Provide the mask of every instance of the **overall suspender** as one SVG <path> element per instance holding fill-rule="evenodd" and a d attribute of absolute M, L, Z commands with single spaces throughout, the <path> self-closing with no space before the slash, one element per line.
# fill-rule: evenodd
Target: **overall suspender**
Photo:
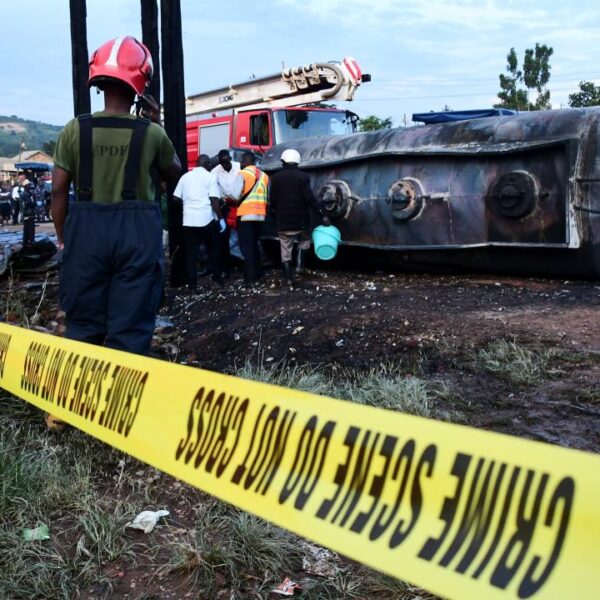
<path fill-rule="evenodd" d="M 93 128 L 99 127 L 106 128 L 131 129 L 132 133 L 125 167 L 122 194 L 122 200 L 127 201 L 136 199 L 138 178 L 141 160 L 143 141 L 150 121 L 139 117 L 134 120 L 115 117 L 93 117 L 89 113 L 78 117 L 80 131 L 79 146 L 80 157 L 79 172 L 79 183 L 77 191 L 77 201 L 92 201 L 93 149 Z"/>

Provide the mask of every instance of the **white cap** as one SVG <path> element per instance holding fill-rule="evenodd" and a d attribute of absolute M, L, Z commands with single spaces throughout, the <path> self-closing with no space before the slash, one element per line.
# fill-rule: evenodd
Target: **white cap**
<path fill-rule="evenodd" d="M 285 163 L 292 163 L 299 164 L 301 159 L 300 155 L 298 151 L 294 149 L 286 149 L 281 156 L 281 161 Z"/>

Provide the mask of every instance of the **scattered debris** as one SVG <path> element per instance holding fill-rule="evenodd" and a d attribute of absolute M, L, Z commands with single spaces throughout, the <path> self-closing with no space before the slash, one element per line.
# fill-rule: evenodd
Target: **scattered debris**
<path fill-rule="evenodd" d="M 15 272 L 32 273 L 44 272 L 56 268 L 57 260 L 49 260 L 57 254 L 57 248 L 55 244 L 56 236 L 44 234 L 41 238 L 36 239 L 33 244 L 24 247 L 22 241 L 23 235 L 22 231 L 1 231 L 0 236 L 0 276 L 10 269 Z"/>
<path fill-rule="evenodd" d="M 161 517 L 167 517 L 170 513 L 166 510 L 159 510 L 157 511 L 143 511 L 137 515 L 133 521 L 126 524 L 126 527 L 142 530 L 146 534 L 151 533 Z"/>
<path fill-rule="evenodd" d="M 42 524 L 37 527 L 33 528 L 24 528 L 22 535 L 24 541 L 42 541 L 50 539 L 49 526 Z"/>
<path fill-rule="evenodd" d="M 301 585 L 297 583 L 286 577 L 282 583 L 272 590 L 272 594 L 273 593 L 283 596 L 294 596 L 296 590 L 301 591 L 302 589 Z"/>
<path fill-rule="evenodd" d="M 324 577 L 334 579 L 338 570 L 337 564 L 339 561 L 339 556 L 335 553 L 327 549 L 303 541 L 302 546 L 304 553 L 302 561 L 302 567 L 305 572 L 310 574 Z"/>
<path fill-rule="evenodd" d="M 158 315 L 156 318 L 155 325 L 155 329 L 169 328 L 174 327 L 174 323 L 170 317 Z"/>

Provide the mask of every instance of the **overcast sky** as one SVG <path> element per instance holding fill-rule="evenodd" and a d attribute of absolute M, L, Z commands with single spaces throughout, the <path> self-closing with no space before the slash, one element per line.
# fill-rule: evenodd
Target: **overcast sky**
<path fill-rule="evenodd" d="M 362 87 L 349 107 L 360 115 L 391 116 L 396 126 L 413 113 L 441 109 L 446 105 L 455 110 L 490 107 L 496 100 L 499 73 L 505 70 L 507 52 L 514 46 L 521 62 L 524 50 L 538 42 L 552 46 L 551 102 L 554 108 L 566 105 L 569 93 L 577 89 L 579 80 L 590 80 L 600 85 L 600 2 L 596 0 L 561 1 L 463 0 L 309 0 L 231 1 L 182 0 L 186 95 L 280 71 L 283 62 L 288 66 L 341 59 L 350 54 L 374 80 Z M 72 115 L 71 69 L 68 0 L 0 0 L 3 25 L 0 46 L 3 59 L 3 80 L 0 95 L 0 115 L 13 115 L 63 125 Z M 108 39 L 129 33 L 141 38 L 139 1 L 135 0 L 88 0 L 88 42 L 90 52 Z M 100 106 L 93 93 L 94 108 Z"/>

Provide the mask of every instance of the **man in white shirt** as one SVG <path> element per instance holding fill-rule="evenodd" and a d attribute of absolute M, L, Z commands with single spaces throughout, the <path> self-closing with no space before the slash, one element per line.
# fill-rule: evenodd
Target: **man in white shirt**
<path fill-rule="evenodd" d="M 219 204 L 219 190 L 216 177 L 213 173 L 209 172 L 210 164 L 210 158 L 203 154 L 198 157 L 195 168 L 182 176 L 178 183 L 173 195 L 175 200 L 183 203 L 183 239 L 184 243 L 187 283 L 192 291 L 197 289 L 197 273 L 198 245 L 201 241 L 206 245 L 209 257 L 209 267 L 215 282 L 221 283 L 222 277 L 222 266 L 219 236 L 226 228 L 226 224 L 221 212 Z"/>
<path fill-rule="evenodd" d="M 234 184 L 236 177 L 240 170 L 240 163 L 231 160 L 231 156 L 228 150 L 224 149 L 218 153 L 218 164 L 210 171 L 216 176 L 221 198 L 226 201 L 231 198 L 235 197 L 234 189 Z"/>
<path fill-rule="evenodd" d="M 221 200 L 221 207 L 228 226 L 227 231 L 220 236 L 223 261 L 226 271 L 231 265 L 231 255 L 243 261 L 243 257 L 239 248 L 238 238 L 236 228 L 236 213 L 237 211 L 235 199 L 239 194 L 239 190 L 237 190 L 236 178 L 240 170 L 240 162 L 232 161 L 230 153 L 227 149 L 219 150 L 218 157 L 218 164 L 212 169 L 211 173 L 215 174 L 219 188 Z"/>
<path fill-rule="evenodd" d="M 22 182 L 18 182 L 13 188 L 11 194 L 11 205 L 12 211 L 13 225 L 17 225 L 19 221 L 20 203 L 20 197 L 24 190 L 24 182 L 28 180 L 23 180 Z"/>

